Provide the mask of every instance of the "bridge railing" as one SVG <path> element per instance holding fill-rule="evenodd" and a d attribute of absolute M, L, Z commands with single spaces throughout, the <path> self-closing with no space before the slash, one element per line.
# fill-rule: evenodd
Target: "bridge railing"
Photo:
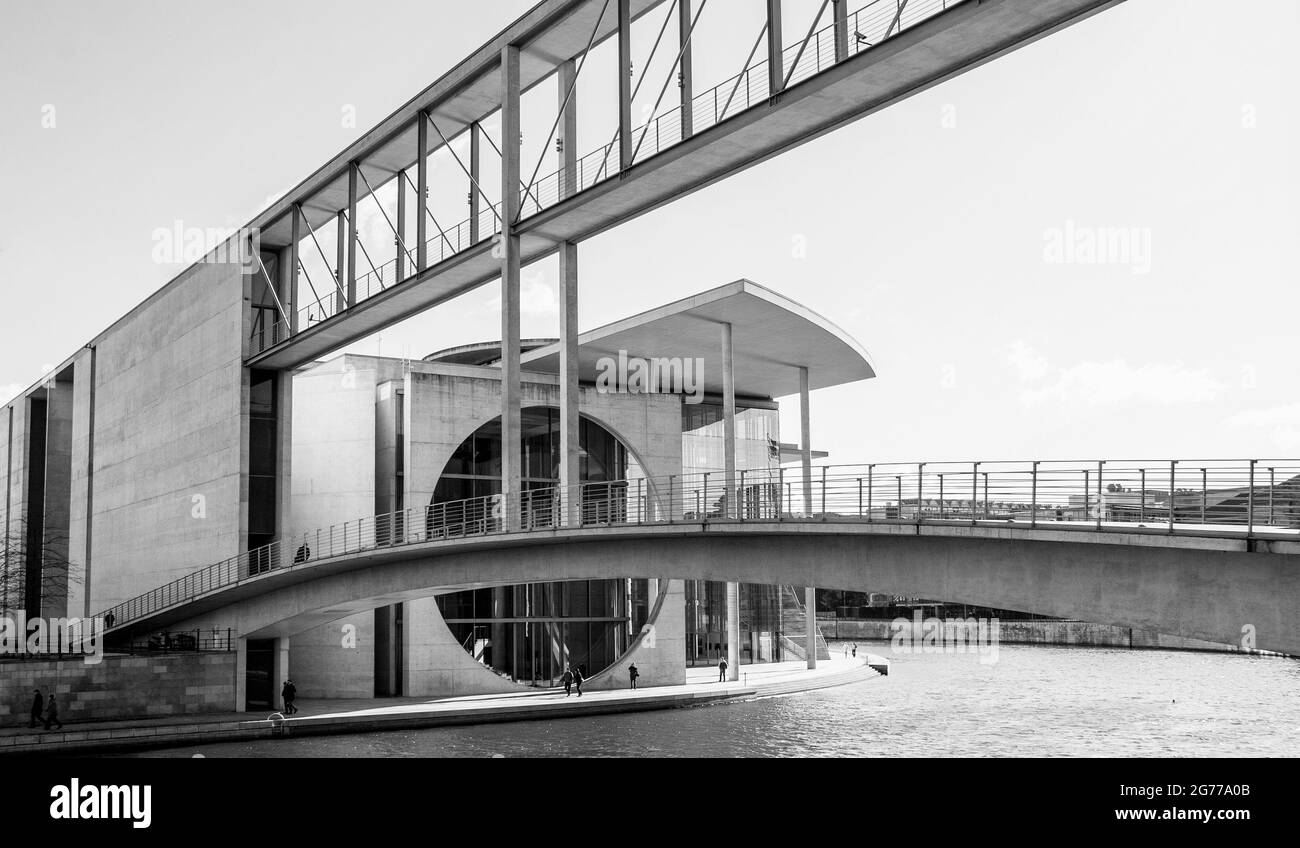
<path fill-rule="evenodd" d="M 934 462 L 815 466 L 806 478 L 799 468 L 744 469 L 730 477 L 721 471 L 526 489 L 512 499 L 498 494 L 419 507 L 352 520 L 293 535 L 188 574 L 101 613 L 110 630 L 211 593 L 285 569 L 309 566 L 317 561 L 415 544 L 507 533 L 541 533 L 601 526 L 725 522 L 820 522 L 839 521 L 922 524 L 1000 524 L 1100 532 L 1164 532 L 1173 534 L 1259 538 L 1300 538 L 1300 460 L 1207 460 L 1137 461 Z"/>
<path fill-rule="evenodd" d="M 682 124 L 683 110 L 689 109 L 695 135 L 770 98 L 767 59 L 762 59 L 694 97 L 689 105 L 668 107 L 632 131 L 635 162 L 643 161 L 683 141 Z M 858 55 L 965 0 L 873 0 L 848 15 L 848 56 Z M 433 266 L 501 232 L 500 204 L 485 204 L 478 217 L 477 240 L 469 218 L 442 229 L 431 220 L 431 236 L 426 243 L 429 266 Z M 830 22 L 804 40 L 800 39 L 782 51 L 783 77 L 791 86 L 836 64 L 834 22 Z M 397 257 L 374 264 L 362 245 L 360 268 L 368 270 L 356 277 L 355 302 L 364 301 L 418 274 L 409 256 L 403 274 L 399 274 Z M 621 168 L 617 138 L 577 159 L 575 194 L 617 175 Z M 566 199 L 561 192 L 562 170 L 555 170 L 523 189 L 520 201 L 521 218 L 536 214 Z M 297 327 L 301 332 L 348 309 L 333 292 L 298 308 Z M 287 340 L 293 333 L 286 322 L 278 319 L 254 332 L 249 344 L 254 355 Z M 407 249 L 415 255 L 416 244 L 408 244 Z M 334 286 L 331 280 L 322 291 Z"/>

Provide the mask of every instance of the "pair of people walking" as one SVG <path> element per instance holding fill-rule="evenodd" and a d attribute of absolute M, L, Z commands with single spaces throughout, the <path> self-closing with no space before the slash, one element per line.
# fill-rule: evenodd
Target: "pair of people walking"
<path fill-rule="evenodd" d="M 284 705 L 284 715 L 293 715 L 299 711 L 295 704 L 296 698 L 296 686 L 291 680 L 286 678 L 281 694 Z"/>
<path fill-rule="evenodd" d="M 570 665 L 561 678 L 561 682 L 564 686 L 567 698 L 571 693 L 574 686 L 576 686 L 578 696 L 582 697 L 582 684 L 585 679 L 579 666 L 574 665 Z"/>
<path fill-rule="evenodd" d="M 51 693 L 48 700 L 44 699 L 39 689 L 34 689 L 34 695 L 31 707 L 29 728 L 35 728 L 38 722 L 43 723 L 44 730 L 48 731 L 56 724 L 59 730 L 63 729 L 63 724 L 59 717 L 57 700 L 55 694 Z"/>

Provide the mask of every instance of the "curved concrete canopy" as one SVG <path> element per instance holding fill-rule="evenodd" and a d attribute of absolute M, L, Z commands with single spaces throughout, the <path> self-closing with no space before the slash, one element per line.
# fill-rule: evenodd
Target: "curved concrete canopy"
<path fill-rule="evenodd" d="M 1293 554 L 1249 552 L 1243 540 L 950 526 L 746 523 L 612 527 L 545 534 L 515 534 L 374 550 L 273 572 L 152 618 L 149 627 L 232 628 L 245 637 L 287 636 L 365 610 L 453 589 L 556 580 L 649 577 L 817 586 L 832 589 L 888 592 L 1137 628 L 1235 645 L 1249 626 L 1260 649 L 1300 655 L 1300 572 Z"/>
<path fill-rule="evenodd" d="M 818 389 L 872 378 L 877 375 L 864 348 L 846 332 L 814 311 L 774 291 L 744 278 L 579 335 L 579 380 L 592 383 L 598 374 L 597 361 L 603 357 L 617 358 L 622 350 L 632 357 L 653 358 L 698 357 L 704 360 L 704 392 L 722 393 L 721 324 L 731 323 L 736 395 L 773 399 L 799 392 L 799 366 L 809 368 L 809 388 Z M 559 373 L 559 343 L 535 348 L 520 359 L 524 370 Z"/>

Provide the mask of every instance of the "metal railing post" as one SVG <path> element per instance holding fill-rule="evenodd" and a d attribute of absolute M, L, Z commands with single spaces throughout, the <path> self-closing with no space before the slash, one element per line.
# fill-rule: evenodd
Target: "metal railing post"
<path fill-rule="evenodd" d="M 923 484 L 924 467 L 925 463 L 918 463 L 918 471 L 917 500 L 915 518 L 915 522 L 919 525 L 922 521 Z"/>
<path fill-rule="evenodd" d="M 945 476 L 943 472 L 938 472 L 939 494 L 939 521 L 945 520 L 944 479 Z"/>
<path fill-rule="evenodd" d="M 822 520 L 826 521 L 826 500 L 827 478 L 827 466 L 822 466 L 821 489 L 821 510 Z"/>
<path fill-rule="evenodd" d="M 978 495 L 978 488 L 979 462 L 974 462 L 972 468 L 972 496 L 970 508 L 971 525 L 974 526 L 976 522 Z"/>
<path fill-rule="evenodd" d="M 643 493 L 643 486 L 644 478 L 638 478 L 638 492 L 637 496 L 638 510 L 638 517 L 637 521 L 638 525 L 642 524 L 646 510 L 646 504 Z"/>
<path fill-rule="evenodd" d="M 1083 497 L 1083 513 L 1082 518 L 1086 521 L 1088 518 L 1087 512 L 1089 511 L 1091 490 L 1090 487 L 1090 473 L 1086 468 L 1083 472 L 1084 476 Z"/>
<path fill-rule="evenodd" d="M 1145 522 L 1145 505 L 1146 483 L 1146 468 L 1140 469 L 1140 483 L 1141 487 L 1140 496 L 1139 521 L 1140 524 Z"/>
<path fill-rule="evenodd" d="M 1207 468 L 1201 467 L 1202 477 L 1202 491 L 1200 517 L 1200 524 L 1206 525 L 1207 511 L 1208 479 Z"/>
<path fill-rule="evenodd" d="M 1249 461 L 1249 480 L 1247 514 L 1247 538 L 1250 539 L 1253 533 L 1254 517 L 1255 489 L 1255 473 L 1257 460 L 1253 459 Z"/>
<path fill-rule="evenodd" d="M 709 472 L 703 473 L 703 500 L 699 511 L 703 513 L 703 521 L 707 523 L 709 512 Z M 701 517 L 697 515 L 697 521 Z"/>
<path fill-rule="evenodd" d="M 1039 461 L 1033 461 L 1031 473 L 1031 529 L 1036 527 L 1038 510 L 1037 503 L 1038 473 Z"/>
<path fill-rule="evenodd" d="M 777 517 L 778 523 L 782 522 L 787 503 L 785 492 L 784 473 L 785 469 L 782 467 L 778 469 L 777 506 Z"/>
<path fill-rule="evenodd" d="M 1275 469 L 1271 467 L 1269 469 L 1270 480 L 1269 499 L 1269 514 L 1268 525 L 1273 526 L 1275 521 L 1274 512 L 1275 475 Z"/>
<path fill-rule="evenodd" d="M 1099 532 L 1102 528 L 1103 510 L 1103 473 L 1104 461 L 1098 461 L 1097 470 L 1097 493 L 1098 509 L 1096 527 Z"/>
<path fill-rule="evenodd" d="M 1168 507 L 1169 511 L 1168 522 L 1168 532 L 1173 534 L 1175 522 L 1175 500 L 1176 478 L 1176 469 L 1177 461 L 1175 460 L 1170 462 L 1170 477 L 1169 498 Z"/>
<path fill-rule="evenodd" d="M 857 478 L 858 490 L 858 517 L 862 519 L 863 513 L 863 479 L 860 477 Z"/>
<path fill-rule="evenodd" d="M 668 517 L 670 525 L 675 522 L 675 514 L 677 510 L 674 492 L 676 479 L 676 475 L 669 475 L 669 489 L 668 496 L 669 500 L 668 511 Z"/>
<path fill-rule="evenodd" d="M 744 522 L 745 520 L 746 500 L 738 493 L 736 507 L 736 513 L 739 521 Z M 745 470 L 741 469 L 739 473 L 739 493 L 745 493 Z"/>
<path fill-rule="evenodd" d="M 867 502 L 867 521 L 870 523 L 873 519 L 873 492 L 874 464 L 868 465 Z"/>

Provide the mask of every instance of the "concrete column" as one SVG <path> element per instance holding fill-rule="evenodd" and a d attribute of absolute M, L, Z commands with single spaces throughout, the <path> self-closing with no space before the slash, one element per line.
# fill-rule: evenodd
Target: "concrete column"
<path fill-rule="evenodd" d="M 346 216 L 341 210 L 337 217 L 336 244 L 336 262 L 335 275 L 339 289 L 347 290 L 346 274 L 347 250 L 346 250 L 348 231 Z M 341 312 L 349 306 L 341 291 L 336 294 L 336 311 Z"/>
<path fill-rule="evenodd" d="M 626 170 L 631 166 L 633 153 L 631 96 L 632 90 L 631 27 L 630 0 L 617 0 L 618 10 L 618 66 L 619 78 L 618 82 L 619 102 L 619 154 L 620 170 Z"/>
<path fill-rule="evenodd" d="M 291 208 L 291 242 L 289 249 L 286 292 L 283 298 L 289 318 L 289 330 L 291 334 L 296 334 L 299 329 L 298 289 L 299 279 L 299 245 L 302 237 L 301 233 L 302 213 L 296 202 Z"/>
<path fill-rule="evenodd" d="M 509 45 L 502 49 L 502 143 L 501 207 L 502 229 L 502 310 L 501 319 L 502 359 L 502 487 L 504 498 L 506 528 L 513 529 L 518 526 L 520 518 L 521 456 L 520 278 L 521 269 L 519 237 L 513 231 L 520 207 L 520 56 L 518 47 Z"/>
<path fill-rule="evenodd" d="M 292 433 L 293 411 L 293 376 L 290 370 L 279 371 L 276 382 L 276 465 L 277 469 L 276 486 L 276 533 L 280 540 L 290 539 L 295 530 L 292 513 Z M 297 546 L 290 543 L 284 553 L 291 557 Z"/>
<path fill-rule="evenodd" d="M 580 431 L 578 339 L 578 297 L 577 244 L 565 241 L 560 247 L 559 264 L 560 338 L 561 347 L 560 366 L 560 469 L 561 505 L 563 521 L 569 527 L 577 524 L 581 499 L 578 485 L 580 481 Z"/>
<path fill-rule="evenodd" d="M 726 590 L 727 665 L 727 678 L 730 682 L 739 680 L 740 654 L 740 623 L 739 600 L 739 583 L 726 583 Z"/>
<path fill-rule="evenodd" d="M 734 362 L 732 338 L 733 329 L 731 323 L 722 323 L 721 330 L 723 377 L 724 462 L 724 504 L 723 517 L 738 518 L 736 482 L 736 406 L 734 388 Z"/>
<path fill-rule="evenodd" d="M 679 0 L 679 47 L 681 54 L 679 73 L 681 101 L 681 127 L 682 139 L 686 139 L 693 135 L 693 118 L 692 103 L 694 95 L 693 78 L 692 48 L 689 41 L 692 19 L 691 0 Z"/>
<path fill-rule="evenodd" d="M 428 133 L 429 123 L 426 111 L 421 111 L 417 118 L 417 144 L 418 156 L 417 165 L 416 230 L 417 248 L 416 253 L 417 271 L 422 271 L 428 267 L 428 234 L 427 230 L 428 180 Z"/>
<path fill-rule="evenodd" d="M 806 634 L 805 646 L 808 669 L 812 670 L 816 669 L 817 656 L 816 645 L 816 637 L 817 631 L 816 616 L 815 587 L 805 587 L 805 612 Z"/>
<path fill-rule="evenodd" d="M 479 181 L 481 156 L 481 140 L 482 130 L 476 121 L 470 127 L 470 146 L 468 167 L 471 177 L 469 188 L 470 229 L 470 244 L 477 244 L 481 237 L 480 227 L 481 205 L 481 196 L 475 184 L 482 185 Z"/>
<path fill-rule="evenodd" d="M 241 713 L 246 712 L 247 694 L 247 639 L 239 636 L 236 641 L 236 663 L 235 670 L 233 711 Z"/>
<path fill-rule="evenodd" d="M 767 32 L 770 92 L 774 95 L 783 89 L 784 71 L 782 57 L 783 44 L 782 37 L 782 0 L 767 0 L 768 27 Z"/>
<path fill-rule="evenodd" d="M 277 712 L 282 712 L 284 706 L 280 696 L 281 690 L 285 681 L 289 676 L 290 659 L 289 652 L 290 641 L 288 637 L 280 637 L 275 640 L 275 650 L 273 662 L 272 685 L 272 711 Z"/>
<path fill-rule="evenodd" d="M 808 368 L 800 366 L 799 370 L 800 386 L 800 447 L 801 475 L 804 503 L 804 510 L 805 514 L 811 514 L 813 510 L 810 429 L 809 384 Z"/>
<path fill-rule="evenodd" d="M 398 281 L 406 279 L 409 272 L 409 258 L 403 245 L 406 240 L 407 200 L 406 172 L 403 170 L 398 172 L 397 179 L 397 198 L 395 247 L 396 251 L 396 277 Z"/>
<path fill-rule="evenodd" d="M 494 669 L 505 671 L 508 666 L 507 659 L 510 655 L 512 647 L 507 644 L 506 627 L 503 623 L 493 623 L 490 628 L 491 650 L 491 665 Z M 492 588 L 492 612 L 494 620 L 504 618 L 506 611 L 506 595 L 508 587 L 498 586 Z"/>
<path fill-rule="evenodd" d="M 347 268 L 346 287 L 348 306 L 356 304 L 357 205 L 358 197 L 358 166 L 356 162 L 349 163 L 348 178 L 347 239 Z"/>
<path fill-rule="evenodd" d="M 845 60 L 848 56 L 848 22 L 847 18 L 848 6 L 848 0 L 832 0 L 835 31 L 835 58 L 837 62 Z"/>
<path fill-rule="evenodd" d="M 576 75 L 576 64 L 572 59 L 561 65 L 559 71 L 559 107 L 562 111 L 559 127 L 559 166 L 561 174 L 559 180 L 559 196 L 562 201 L 578 192 L 578 174 L 577 170 L 578 152 L 577 104 Z M 574 92 L 569 94 L 571 86 Z"/>

